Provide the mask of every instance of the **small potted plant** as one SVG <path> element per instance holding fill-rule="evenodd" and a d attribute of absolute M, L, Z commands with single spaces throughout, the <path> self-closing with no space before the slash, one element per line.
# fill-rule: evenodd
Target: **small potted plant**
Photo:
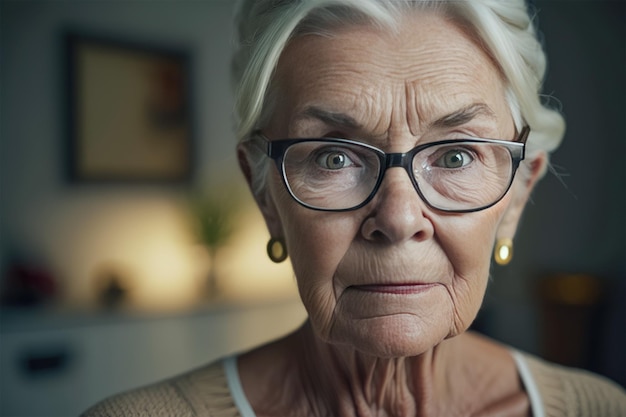
<path fill-rule="evenodd" d="M 210 262 L 210 266 L 207 278 L 205 289 L 208 298 L 214 298 L 219 294 L 219 290 L 217 272 L 217 255 L 219 250 L 226 244 L 233 234 L 236 228 L 236 222 L 239 206 L 238 200 L 235 193 L 228 193 L 215 191 L 210 193 L 199 193 L 192 197 L 191 202 L 192 214 L 195 225 L 196 234 L 201 244 L 206 248 Z"/>

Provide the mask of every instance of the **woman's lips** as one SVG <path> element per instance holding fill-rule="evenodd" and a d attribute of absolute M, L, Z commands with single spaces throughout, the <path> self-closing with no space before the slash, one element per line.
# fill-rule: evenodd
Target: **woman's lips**
<path fill-rule="evenodd" d="M 403 295 L 416 294 L 426 291 L 431 288 L 437 284 L 422 284 L 404 283 L 402 284 L 381 284 L 361 285 L 353 286 L 352 288 L 357 290 L 369 292 L 380 293 Z"/>

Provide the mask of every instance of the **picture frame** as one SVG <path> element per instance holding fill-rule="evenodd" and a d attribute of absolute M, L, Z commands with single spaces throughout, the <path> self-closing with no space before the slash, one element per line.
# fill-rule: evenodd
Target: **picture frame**
<path fill-rule="evenodd" d="M 64 37 L 66 56 L 66 77 L 68 144 L 67 176 L 70 182 L 161 183 L 187 183 L 192 177 L 193 131 L 191 100 L 190 55 L 186 50 L 145 44 L 75 32 L 67 32 Z"/>

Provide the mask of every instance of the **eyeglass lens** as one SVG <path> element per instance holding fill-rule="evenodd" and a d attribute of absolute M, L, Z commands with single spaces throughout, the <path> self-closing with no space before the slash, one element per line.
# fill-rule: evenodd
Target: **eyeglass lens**
<path fill-rule="evenodd" d="M 509 187 L 513 170 L 513 164 L 509 150 L 504 146 L 487 142 L 458 142 L 438 144 L 422 149 L 412 157 L 412 181 L 428 204 L 436 208 L 446 210 L 471 210 L 490 205 L 499 200 Z M 283 158 L 283 172 L 288 188 L 294 197 L 308 207 L 331 210 L 342 210 L 357 207 L 370 198 L 377 188 L 385 159 L 383 153 L 371 148 L 351 143 L 325 141 L 297 142 L 288 147 Z"/>

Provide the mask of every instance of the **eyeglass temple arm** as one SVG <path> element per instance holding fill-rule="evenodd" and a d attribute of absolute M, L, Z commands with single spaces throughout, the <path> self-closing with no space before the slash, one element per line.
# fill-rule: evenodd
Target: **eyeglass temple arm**
<path fill-rule="evenodd" d="M 262 134 L 260 130 L 256 130 L 252 132 L 252 133 L 246 141 L 249 145 L 253 146 L 259 151 L 268 156 L 270 156 L 271 150 L 271 142 Z"/>
<path fill-rule="evenodd" d="M 530 127 L 526 124 L 522 129 L 520 133 L 515 141 L 516 143 L 520 143 L 525 146 L 523 146 L 521 152 L 521 156 L 520 161 L 525 159 L 526 143 L 530 133 Z"/>
<path fill-rule="evenodd" d="M 530 132 L 530 127 L 527 125 L 525 125 L 522 129 L 516 141 L 521 143 L 526 144 L 526 142 L 529 136 Z"/>

